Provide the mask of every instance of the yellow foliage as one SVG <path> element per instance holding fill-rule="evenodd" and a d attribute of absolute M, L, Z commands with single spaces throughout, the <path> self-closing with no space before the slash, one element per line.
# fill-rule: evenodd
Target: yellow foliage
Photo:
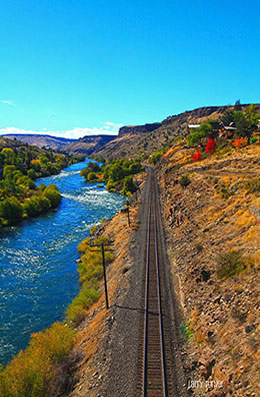
<path fill-rule="evenodd" d="M 254 265 L 257 267 L 260 267 L 260 250 L 257 250 L 253 256 Z"/>
<path fill-rule="evenodd" d="M 229 176 L 223 176 L 220 180 L 221 182 L 227 186 L 229 186 L 231 182 L 231 177 Z"/>
<path fill-rule="evenodd" d="M 260 234 L 259 231 L 259 226 L 258 225 L 254 226 L 250 227 L 250 228 L 245 235 L 245 239 L 247 240 L 251 240 L 252 242 L 255 241 L 257 242 L 259 239 Z"/>
<path fill-rule="evenodd" d="M 255 223 L 255 219 L 256 220 L 254 216 L 253 217 L 248 210 L 244 211 L 242 215 L 241 215 L 237 221 L 237 226 L 240 227 L 245 227 L 256 224 Z"/>
<path fill-rule="evenodd" d="M 51 327 L 43 332 L 32 334 L 31 341 L 25 351 L 21 351 L 7 366 L 4 371 L 0 372 L 0 396 L 19 396 L 24 397 L 28 396 L 35 397 L 44 397 L 50 394 L 49 391 L 59 371 L 58 365 L 61 365 L 67 358 L 74 344 L 74 338 L 75 332 L 69 327 L 61 323 L 54 323 Z"/>
<path fill-rule="evenodd" d="M 78 245 L 78 250 L 80 253 L 84 253 L 86 250 L 90 242 L 90 238 L 89 237 L 85 239 Z"/>
<path fill-rule="evenodd" d="M 180 145 L 173 147 L 168 150 L 163 156 L 164 159 L 168 157 L 170 155 L 176 152 L 177 150 L 182 148 L 182 146 Z"/>

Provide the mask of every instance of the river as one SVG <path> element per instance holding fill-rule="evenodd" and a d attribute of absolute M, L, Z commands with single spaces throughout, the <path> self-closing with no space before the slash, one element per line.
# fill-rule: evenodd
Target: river
<path fill-rule="evenodd" d="M 110 218 L 124 205 L 125 199 L 121 195 L 107 192 L 104 187 L 99 187 L 95 184 L 87 184 L 80 175 L 80 170 L 86 166 L 88 159 L 83 163 L 75 164 L 62 171 L 59 175 L 38 179 L 37 186 L 41 183 L 49 184 L 56 183 L 62 195 L 62 201 L 58 209 L 39 217 L 25 221 L 17 226 L 6 229 L 0 235 L 0 363 L 5 364 L 21 349 L 26 347 L 30 338 L 30 334 L 46 328 L 52 323 L 63 318 L 66 308 L 79 291 L 76 261 L 78 257 L 77 246 L 89 233 L 89 229 L 100 221 L 103 217 Z"/>

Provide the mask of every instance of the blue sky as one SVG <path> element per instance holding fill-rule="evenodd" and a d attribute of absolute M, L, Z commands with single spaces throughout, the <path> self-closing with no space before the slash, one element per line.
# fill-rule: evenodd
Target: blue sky
<path fill-rule="evenodd" d="M 0 68 L 0 134 L 8 132 L 37 132 L 74 137 L 90 134 L 117 132 L 119 127 L 123 125 L 160 121 L 170 115 L 202 106 L 233 104 L 238 98 L 243 103 L 260 102 L 260 50 L 259 46 L 260 30 L 259 26 L 260 2 L 252 0 L 247 4 L 243 1 L 192 0 L 179 2 L 172 0 L 94 0 L 2 0 L 0 6 L 0 49 L 1 53 Z"/>

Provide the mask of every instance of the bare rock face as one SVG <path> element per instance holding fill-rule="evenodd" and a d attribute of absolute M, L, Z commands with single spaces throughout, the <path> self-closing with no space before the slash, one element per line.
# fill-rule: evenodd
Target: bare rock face
<path fill-rule="evenodd" d="M 213 113 L 217 111 L 219 113 L 224 113 L 224 111 L 228 108 L 230 108 L 230 106 L 211 106 L 209 107 L 203 107 L 195 109 L 191 111 L 187 111 L 180 114 L 167 117 L 162 123 L 164 125 L 170 124 L 175 121 L 187 121 L 192 118 L 197 118 L 208 117 Z"/>
<path fill-rule="evenodd" d="M 160 127 L 163 124 L 158 122 L 157 122 L 155 123 L 154 123 L 136 126 L 126 126 L 122 127 L 119 129 L 119 133 L 118 135 L 120 136 L 128 134 L 132 134 L 147 133 L 151 132 L 156 129 Z"/>

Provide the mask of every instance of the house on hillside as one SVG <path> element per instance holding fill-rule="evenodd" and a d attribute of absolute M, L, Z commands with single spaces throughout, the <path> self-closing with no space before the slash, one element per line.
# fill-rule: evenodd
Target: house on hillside
<path fill-rule="evenodd" d="M 216 138 L 231 139 L 232 139 L 236 130 L 236 127 L 235 127 L 233 122 L 228 125 L 224 125 L 224 124 L 225 123 L 216 121 L 216 122 L 209 123 L 212 125 L 212 134 L 209 135 Z M 189 124 L 188 127 L 190 131 L 198 129 L 201 125 L 202 124 Z"/>
<path fill-rule="evenodd" d="M 220 129 L 218 135 L 219 138 L 230 139 L 232 139 L 236 130 L 236 128 L 233 122 L 232 122 L 228 125 L 224 125 L 224 124 L 222 121 L 220 124 Z"/>

